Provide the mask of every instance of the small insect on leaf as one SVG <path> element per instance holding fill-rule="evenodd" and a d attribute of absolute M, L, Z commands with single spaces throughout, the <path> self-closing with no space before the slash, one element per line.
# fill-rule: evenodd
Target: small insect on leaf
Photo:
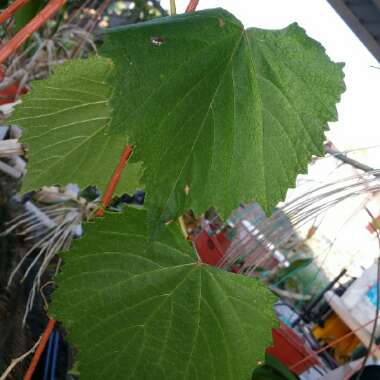
<path fill-rule="evenodd" d="M 150 38 L 150 41 L 153 46 L 157 46 L 158 47 L 164 44 L 164 39 L 161 37 L 155 36 Z"/>

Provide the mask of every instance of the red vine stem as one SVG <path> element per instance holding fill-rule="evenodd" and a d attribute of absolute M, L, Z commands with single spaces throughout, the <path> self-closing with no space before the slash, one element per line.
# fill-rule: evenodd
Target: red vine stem
<path fill-rule="evenodd" d="M 37 349 L 35 353 L 28 369 L 23 379 L 24 380 L 31 380 L 34 372 L 37 366 L 41 356 L 45 348 L 51 334 L 54 329 L 56 322 L 55 320 L 49 320 Z"/>
<path fill-rule="evenodd" d="M 83 29 L 87 31 L 87 33 L 92 33 L 94 30 L 97 24 L 100 20 L 102 16 L 109 6 L 112 0 L 104 0 L 103 4 L 99 7 L 96 13 L 93 18 L 88 21 L 88 22 Z M 78 56 L 85 43 L 82 41 L 75 49 L 73 52 L 71 57 L 73 58 Z"/>
<path fill-rule="evenodd" d="M 94 30 L 97 24 L 97 23 L 100 19 L 109 6 L 112 1 L 113 0 L 104 0 L 103 4 L 99 7 L 94 16 L 92 20 L 89 20 L 85 27 L 85 29 L 88 33 L 92 33 Z"/>
<path fill-rule="evenodd" d="M 107 208 L 112 198 L 114 192 L 118 184 L 123 170 L 129 158 L 132 153 L 133 149 L 132 145 L 127 144 L 125 147 L 120 158 L 119 163 L 114 172 L 109 182 L 105 193 L 102 199 L 102 209 L 97 210 L 96 216 L 99 217 L 104 216 L 104 209 Z"/>
<path fill-rule="evenodd" d="M 16 11 L 30 1 L 28 0 L 16 0 L 5 9 L 0 15 L 0 25 L 2 24 L 16 12 Z"/>
<path fill-rule="evenodd" d="M 98 210 L 96 214 L 97 217 L 100 217 L 104 215 L 104 210 L 109 204 L 111 200 L 116 187 L 119 182 L 122 172 L 133 150 L 132 145 L 126 145 L 120 158 L 119 163 L 114 172 L 107 187 L 107 188 L 102 200 L 102 209 Z M 27 372 L 22 380 L 31 380 L 31 379 L 36 368 L 50 336 L 55 326 L 56 321 L 51 319 L 48 324 L 46 328 L 36 351 L 31 362 Z"/>
<path fill-rule="evenodd" d="M 12 54 L 35 32 L 65 4 L 66 0 L 52 0 L 23 28 L 8 42 L 0 49 L 0 64 L 2 63 Z M 14 3 L 3 12 L 0 16 L 0 23 L 11 16 L 20 6 L 24 5 L 28 1 L 24 0 L 21 0 Z M 9 10 L 13 4 L 13 8 Z"/>
<path fill-rule="evenodd" d="M 190 0 L 190 1 L 187 7 L 185 12 L 187 13 L 194 12 L 196 9 L 199 3 L 199 0 Z"/>
<path fill-rule="evenodd" d="M 120 179 L 123 170 L 131 154 L 133 149 L 131 145 L 126 145 L 120 159 L 119 163 L 114 172 L 107 187 L 106 191 L 103 197 L 102 202 L 103 209 L 98 210 L 96 216 L 104 216 L 104 210 L 109 204 L 115 189 Z M 48 324 L 46 328 L 36 351 L 31 362 L 27 372 L 22 380 L 31 380 L 31 379 L 36 368 L 50 336 L 55 326 L 56 321 L 51 319 Z"/>

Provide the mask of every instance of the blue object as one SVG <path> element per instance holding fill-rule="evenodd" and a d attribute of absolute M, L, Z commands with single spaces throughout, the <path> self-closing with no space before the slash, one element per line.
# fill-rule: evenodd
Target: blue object
<path fill-rule="evenodd" d="M 56 369 L 58 356 L 59 346 L 59 332 L 56 330 L 54 330 L 51 335 L 49 339 L 47 350 L 45 365 L 44 371 L 43 380 L 55 380 L 56 378 Z"/>
<path fill-rule="evenodd" d="M 377 283 L 373 284 L 371 288 L 368 290 L 367 295 L 368 298 L 371 303 L 376 307 L 377 305 Z"/>
<path fill-rule="evenodd" d="M 59 333 L 56 329 L 55 331 L 55 339 L 53 345 L 53 352 L 51 369 L 51 373 L 50 380 L 55 380 L 56 378 L 56 369 L 58 356 L 59 342 Z"/>
<path fill-rule="evenodd" d="M 48 343 L 46 356 L 45 359 L 45 364 L 44 371 L 43 380 L 48 380 L 50 365 L 51 359 L 52 349 L 54 338 L 54 330 L 53 333 L 50 335 Z"/>

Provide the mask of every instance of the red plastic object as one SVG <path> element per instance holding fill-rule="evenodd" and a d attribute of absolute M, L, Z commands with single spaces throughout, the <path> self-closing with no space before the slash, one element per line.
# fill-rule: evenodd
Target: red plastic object
<path fill-rule="evenodd" d="M 0 105 L 11 103 L 13 103 L 16 99 L 19 89 L 19 82 L 15 82 L 15 83 L 5 88 L 0 90 Z M 4 77 L 5 74 L 3 69 L 1 67 L 0 70 L 0 82 L 3 81 Z M 26 87 L 25 87 L 20 90 L 20 94 L 26 94 L 28 91 Z"/>
<path fill-rule="evenodd" d="M 306 346 L 304 342 L 297 333 L 287 326 L 281 323 L 280 328 L 272 328 L 273 345 L 265 350 L 267 354 L 273 356 L 283 363 L 288 369 L 292 368 L 292 372 L 298 375 L 304 372 L 315 365 L 320 364 L 317 358 L 317 354 L 313 355 L 313 351 L 308 347 Z M 307 357 L 311 357 L 307 360 L 303 360 Z"/>
<path fill-rule="evenodd" d="M 227 238 L 223 232 L 218 234 L 214 236 L 210 236 L 206 230 L 202 230 L 202 232 L 193 240 L 195 247 L 202 262 L 210 265 L 217 266 L 220 260 L 224 255 L 227 249 L 231 243 Z"/>

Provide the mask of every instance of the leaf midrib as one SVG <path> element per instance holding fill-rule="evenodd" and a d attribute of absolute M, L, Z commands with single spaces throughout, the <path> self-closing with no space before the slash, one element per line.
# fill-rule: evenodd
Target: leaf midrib
<path fill-rule="evenodd" d="M 232 64 L 233 59 L 238 48 L 244 35 L 245 31 L 243 30 L 236 43 L 228 60 L 225 61 L 227 62 L 225 70 L 221 73 L 219 83 L 215 90 L 210 102 L 210 104 L 206 112 L 202 122 L 199 128 L 199 130 L 195 138 L 189 153 L 186 158 L 180 170 L 180 171 L 175 180 L 172 188 L 167 197 L 164 207 L 160 213 L 159 220 L 162 220 L 163 215 L 168 206 L 169 201 L 175 191 L 175 190 L 183 172 L 188 162 L 192 156 L 195 147 L 201 134 L 202 134 L 204 126 L 206 122 L 209 115 L 216 97 L 223 82 L 224 76 L 228 69 Z M 204 78 L 201 79 L 204 80 Z"/>

